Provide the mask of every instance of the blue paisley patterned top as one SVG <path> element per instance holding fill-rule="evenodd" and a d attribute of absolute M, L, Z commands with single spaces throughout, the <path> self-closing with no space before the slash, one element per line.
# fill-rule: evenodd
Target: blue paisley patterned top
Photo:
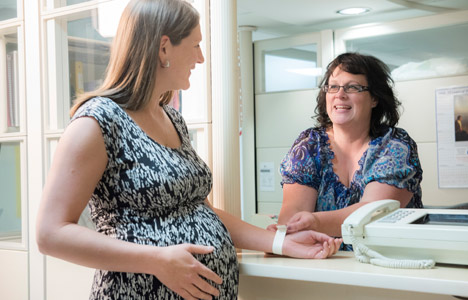
<path fill-rule="evenodd" d="M 281 163 L 280 170 L 282 177 L 281 185 L 297 183 L 314 188 L 318 192 L 318 196 L 315 211 L 328 211 L 340 209 L 359 202 L 366 186 L 369 182 L 376 181 L 397 187 L 402 189 L 406 189 L 413 193 L 413 197 L 407 206 L 409 208 L 422 208 L 421 189 L 422 171 L 418 156 L 416 144 L 404 129 L 398 128 L 388 128 L 383 135 L 371 140 L 367 149 L 359 161 L 359 168 L 355 173 L 349 187 L 347 187 L 340 182 L 338 176 L 334 173 L 332 162 L 334 154 L 330 147 L 328 136 L 324 128 L 310 128 L 301 133 Z"/>
<path fill-rule="evenodd" d="M 85 102 L 75 114 L 72 121 L 80 117 L 91 117 L 98 121 L 103 136 L 108 158 L 107 167 L 92 196 L 89 203 L 92 218 L 98 232 L 122 240 L 139 244 L 165 246 L 187 243 L 213 246 L 215 250 L 208 255 L 193 255 L 201 262 L 220 276 L 224 280 L 221 285 L 212 284 L 219 289 L 220 295 L 215 299 L 236 299 L 238 286 L 238 266 L 236 252 L 228 231 L 214 212 L 204 202 L 212 187 L 212 176 L 208 167 L 200 158 L 192 147 L 185 122 L 177 111 L 167 106 L 164 109 L 174 125 L 181 140 L 181 146 L 176 149 L 166 147 L 152 140 L 130 117 L 126 112 L 113 101 L 107 98 L 97 97 Z M 165 286 L 153 275 L 96 270 L 94 279 L 90 299 L 182 299 Z"/>

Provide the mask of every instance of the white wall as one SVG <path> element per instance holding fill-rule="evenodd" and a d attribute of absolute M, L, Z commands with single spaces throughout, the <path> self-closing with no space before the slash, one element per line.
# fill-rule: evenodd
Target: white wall
<path fill-rule="evenodd" d="M 437 205 L 444 206 L 468 202 L 468 189 L 450 189 L 446 188 L 442 189 L 438 187 L 437 143 L 436 134 L 436 108 L 435 89 L 454 86 L 464 86 L 468 85 L 468 76 L 454 76 L 452 77 L 446 77 L 407 81 L 397 82 L 395 86 L 399 98 L 402 103 L 404 110 L 400 121 L 399 126 L 407 130 L 411 137 L 417 142 L 420 159 L 423 170 L 422 193 L 422 197 L 424 205 Z"/>
<path fill-rule="evenodd" d="M 318 89 L 310 90 L 282 92 L 263 94 L 257 95 L 255 100 L 256 144 L 257 200 L 258 212 L 265 214 L 278 214 L 281 207 L 282 199 L 282 189 L 280 185 L 281 177 L 279 173 L 279 165 L 289 149 L 301 131 L 314 125 L 313 118 Z M 261 165 L 265 162 L 273 163 L 274 191 L 261 191 L 261 177 L 260 173 Z"/>

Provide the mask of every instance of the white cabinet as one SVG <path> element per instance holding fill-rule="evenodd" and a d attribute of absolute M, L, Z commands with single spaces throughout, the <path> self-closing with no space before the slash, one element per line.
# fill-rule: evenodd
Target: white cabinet
<path fill-rule="evenodd" d="M 23 251 L 4 250 L 0 249 L 0 265 L 2 266 L 0 270 L 0 280 L 1 284 L 0 295 L 0 299 L 17 300 L 28 300 L 28 256 L 27 252 Z"/>
<path fill-rule="evenodd" d="M 0 190 L 2 194 L 0 198 L 0 249 L 10 249 L 25 250 L 27 246 L 27 233 L 26 229 L 27 215 L 26 211 L 27 195 L 26 188 L 27 184 L 26 177 L 26 145 L 27 141 L 26 128 L 24 53 L 24 41 L 23 37 L 24 23 L 23 17 L 18 8 L 22 7 L 21 1 L 9 1 L 1 5 L 3 14 L 0 18 L 5 18 L 0 24 L 0 167 Z"/>

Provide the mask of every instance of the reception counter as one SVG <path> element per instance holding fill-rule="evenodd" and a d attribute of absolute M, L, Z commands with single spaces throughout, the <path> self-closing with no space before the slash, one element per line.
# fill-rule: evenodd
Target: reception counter
<path fill-rule="evenodd" d="M 246 300 L 279 300 L 328 299 L 384 299 L 443 300 L 468 299 L 468 266 L 450 265 L 438 265 L 433 269 L 422 270 L 400 269 L 391 269 L 360 263 L 354 257 L 352 252 L 339 252 L 331 258 L 322 260 L 293 259 L 256 252 L 243 251 L 238 257 L 240 265 L 240 284 L 239 299 Z"/>

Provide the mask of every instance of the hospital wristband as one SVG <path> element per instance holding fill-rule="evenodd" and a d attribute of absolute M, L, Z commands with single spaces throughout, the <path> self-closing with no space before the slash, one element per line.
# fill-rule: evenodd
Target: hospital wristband
<path fill-rule="evenodd" d="M 287 229 L 287 226 L 285 225 L 277 225 L 277 229 L 273 242 L 272 248 L 272 252 L 275 254 L 282 255 L 282 248 L 286 233 Z"/>

